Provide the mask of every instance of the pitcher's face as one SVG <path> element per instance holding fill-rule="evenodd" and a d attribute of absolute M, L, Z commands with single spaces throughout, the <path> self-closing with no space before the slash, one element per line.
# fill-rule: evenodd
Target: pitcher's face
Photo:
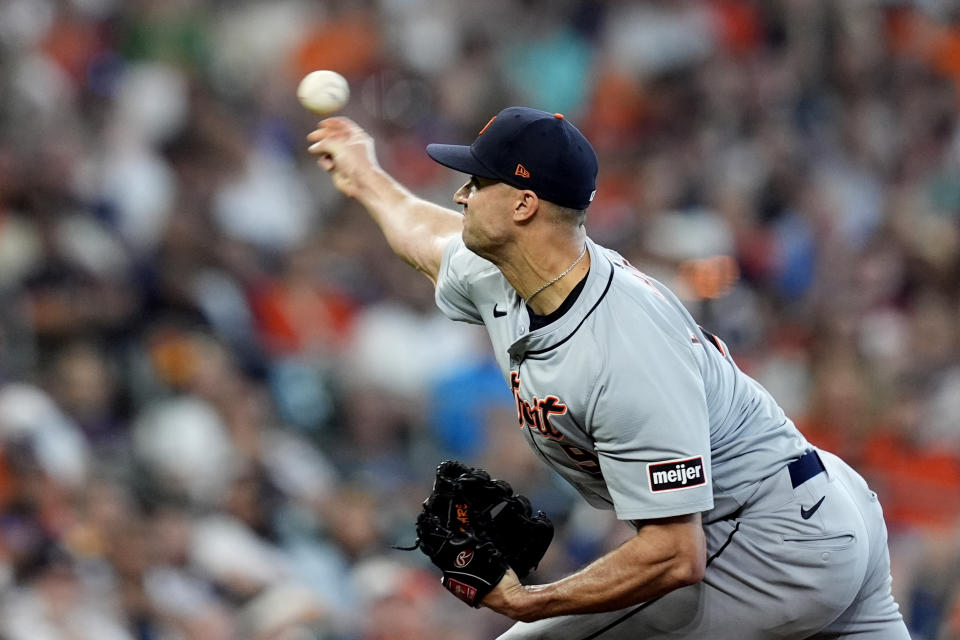
<path fill-rule="evenodd" d="M 490 255 L 512 238 L 513 224 L 511 213 L 515 202 L 518 190 L 511 186 L 495 180 L 473 176 L 454 193 L 454 201 L 463 207 L 464 224 L 462 236 L 466 247 L 477 254 L 485 257 Z"/>

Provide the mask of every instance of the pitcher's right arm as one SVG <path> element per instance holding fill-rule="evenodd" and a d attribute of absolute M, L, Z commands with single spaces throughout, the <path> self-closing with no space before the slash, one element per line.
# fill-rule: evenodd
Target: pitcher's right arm
<path fill-rule="evenodd" d="M 372 137 L 353 121 L 342 116 L 322 120 L 316 129 L 306 137 L 312 144 L 307 151 L 318 157 L 317 164 L 330 173 L 335 186 L 347 196 L 355 199 L 363 205 L 380 228 L 393 251 L 406 262 L 423 273 L 436 285 L 443 252 L 448 243 L 462 232 L 463 223 L 461 214 L 417 197 L 383 170 L 377 161 Z"/>

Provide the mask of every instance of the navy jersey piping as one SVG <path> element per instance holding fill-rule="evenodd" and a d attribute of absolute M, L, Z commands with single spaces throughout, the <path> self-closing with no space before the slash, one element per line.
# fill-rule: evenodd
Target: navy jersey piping
<path fill-rule="evenodd" d="M 641 611 L 650 605 L 660 600 L 664 596 L 659 596 L 638 605 L 617 619 L 611 622 L 602 628 L 580 639 L 582 640 L 593 640 Z M 739 531 L 740 523 L 738 520 L 734 529 L 733 529 L 724 543 L 706 562 L 707 567 L 728 547 L 733 540 L 734 535 Z"/>
<path fill-rule="evenodd" d="M 586 320 L 594 311 L 605 297 L 611 286 L 614 275 L 614 268 L 611 262 L 610 275 L 603 291 L 597 300 L 573 330 L 564 338 L 551 346 L 536 350 L 526 351 L 524 357 L 545 353 L 560 346 L 572 338 L 575 333 L 580 329 Z"/>

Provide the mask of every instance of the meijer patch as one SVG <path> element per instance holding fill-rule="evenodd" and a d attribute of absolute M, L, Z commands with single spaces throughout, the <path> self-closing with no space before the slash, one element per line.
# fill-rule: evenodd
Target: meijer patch
<path fill-rule="evenodd" d="M 692 458 L 673 460 L 648 464 L 648 479 L 651 492 L 680 490 L 702 485 L 706 483 L 702 457 L 698 456 Z"/>

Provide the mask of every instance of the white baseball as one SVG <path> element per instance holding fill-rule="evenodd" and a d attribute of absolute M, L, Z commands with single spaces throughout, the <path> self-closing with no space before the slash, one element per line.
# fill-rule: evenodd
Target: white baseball
<path fill-rule="evenodd" d="M 337 72 L 329 70 L 317 70 L 306 75 L 299 84 L 297 91 L 297 95 L 300 102 L 305 108 L 315 113 L 323 115 L 332 113 L 342 108 L 347 102 L 350 92 L 347 80 Z"/>

